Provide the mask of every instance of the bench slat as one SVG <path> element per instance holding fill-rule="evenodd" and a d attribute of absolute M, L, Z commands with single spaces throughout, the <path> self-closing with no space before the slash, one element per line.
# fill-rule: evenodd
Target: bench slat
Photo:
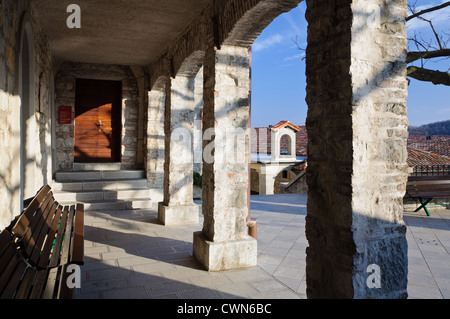
<path fill-rule="evenodd" d="M 411 197 L 429 198 L 433 198 L 440 199 L 450 198 L 450 194 L 446 193 L 441 194 L 433 193 L 417 193 L 415 194 L 410 194 Z"/>
<path fill-rule="evenodd" d="M 0 234 L 0 256 L 2 255 L 3 251 L 5 251 L 12 240 L 12 235 L 9 231 L 5 229 Z M 0 274 L 1 272 L 1 267 L 0 269 Z"/>
<path fill-rule="evenodd" d="M 407 185 L 428 185 L 426 184 L 435 185 L 448 185 L 450 184 L 450 180 L 420 180 L 412 181 L 408 180 L 407 183 Z"/>
<path fill-rule="evenodd" d="M 407 190 L 410 189 L 425 189 L 429 188 L 444 189 L 449 189 L 450 187 L 450 183 L 448 184 L 438 184 L 430 183 L 422 184 L 416 183 L 418 184 L 413 184 L 407 185 Z"/>
<path fill-rule="evenodd" d="M 47 235 L 50 229 L 52 223 L 55 216 L 57 205 L 53 200 L 51 207 L 48 212 L 44 223 L 42 226 L 38 239 L 30 255 L 30 260 L 33 265 L 38 265 L 39 258 L 41 257 L 41 253 L 43 249 L 44 240 L 46 240 Z"/>
<path fill-rule="evenodd" d="M 36 274 L 36 270 L 32 268 L 28 268 L 25 275 L 21 282 L 20 286 L 14 298 L 17 299 L 23 299 L 27 298 L 28 295 L 34 280 Z"/>
<path fill-rule="evenodd" d="M 10 279 L 13 275 L 17 265 L 18 265 L 19 261 L 19 257 L 15 254 L 14 253 L 12 257 L 9 261 L 4 269 L 4 270 L 0 276 L 0 294 L 3 294 L 3 292 L 6 288 Z"/>
<path fill-rule="evenodd" d="M 69 288 L 67 284 L 67 280 L 69 276 L 69 274 L 67 271 L 68 264 L 64 264 L 61 268 L 62 269 L 61 278 L 58 289 L 57 296 L 58 299 L 72 299 L 74 294 L 74 290 L 73 288 Z"/>
<path fill-rule="evenodd" d="M 39 260 L 38 268 L 42 269 L 46 268 L 49 262 L 50 253 L 53 246 L 57 230 L 58 224 L 59 226 L 60 218 L 62 213 L 61 208 L 59 206 L 55 207 L 56 210 L 54 220 L 53 218 L 52 224 L 45 243 L 42 252 L 42 254 Z"/>
<path fill-rule="evenodd" d="M 16 291 L 20 284 L 23 275 L 26 270 L 27 266 L 24 261 L 19 261 L 10 279 L 1 296 L 2 299 L 12 299 L 14 296 Z"/>
<path fill-rule="evenodd" d="M 51 189 L 49 185 L 46 185 L 40 189 L 40 190 L 28 206 L 24 211 L 18 220 L 13 228 L 12 233 L 22 238 L 35 212 L 42 202 L 46 197 L 48 193 Z"/>
<path fill-rule="evenodd" d="M 80 265 L 84 264 L 84 204 L 77 204 L 76 209 L 75 222 L 73 234 L 73 238 L 71 244 L 71 258 L 70 262 Z"/>
<path fill-rule="evenodd" d="M 17 265 L 18 260 L 16 257 L 16 251 L 15 247 L 11 244 L 10 244 L 2 256 L 0 262 L 0 294 L 3 291 L 8 283 L 8 281 Z"/>
<path fill-rule="evenodd" d="M 42 204 L 36 211 L 28 229 L 26 230 L 25 234 L 22 239 L 22 244 L 26 254 L 28 257 L 31 256 L 32 251 L 38 239 L 39 234 L 44 222 L 45 216 L 42 210 L 46 210 L 48 204 L 49 204 L 51 197 L 47 195 L 47 197 Z"/>
<path fill-rule="evenodd" d="M 62 215 L 58 230 L 56 237 L 56 239 L 52 253 L 50 258 L 49 267 L 52 268 L 56 267 L 58 265 L 61 249 L 63 238 L 65 231 L 66 223 L 68 216 L 68 207 L 64 207 L 63 212 L 62 210 Z"/>
<path fill-rule="evenodd" d="M 41 270 L 37 271 L 36 279 L 35 279 L 32 290 L 30 295 L 30 299 L 40 299 L 42 294 L 42 292 L 46 282 L 48 271 L 46 268 L 45 270 Z"/>
<path fill-rule="evenodd" d="M 450 190 L 448 189 L 436 189 L 430 188 L 428 189 L 411 189 L 407 191 L 409 195 L 414 194 L 418 194 L 425 193 L 430 194 L 434 193 L 439 194 L 449 194 L 450 192 Z"/>
<path fill-rule="evenodd" d="M 72 231 L 73 222 L 75 210 L 75 206 L 71 206 L 67 209 L 69 209 L 69 213 L 67 219 L 65 232 L 63 241 L 61 257 L 60 261 L 60 265 L 63 265 L 68 263 L 69 259 L 69 254 L 71 245 Z"/>
<path fill-rule="evenodd" d="M 55 291 L 57 276 L 58 272 L 58 268 L 53 268 L 49 270 L 49 272 L 45 288 L 43 294 L 42 298 L 45 299 L 53 299 Z"/>

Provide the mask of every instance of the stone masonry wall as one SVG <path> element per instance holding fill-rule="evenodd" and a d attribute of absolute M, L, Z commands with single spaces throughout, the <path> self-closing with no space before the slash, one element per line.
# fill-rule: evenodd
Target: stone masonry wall
<path fill-rule="evenodd" d="M 309 135 L 307 180 L 309 188 L 306 233 L 310 245 L 307 249 L 307 295 L 311 298 L 401 298 L 406 296 L 407 264 L 405 230 L 402 220 L 401 198 L 404 194 L 407 173 L 406 154 L 407 123 L 406 116 L 406 86 L 404 74 L 404 51 L 406 47 L 404 16 L 406 3 L 402 1 L 360 1 L 356 3 L 348 0 L 330 2 L 313 0 L 307 3 L 308 36 L 307 61 L 307 101 L 308 105 L 307 130 Z M 368 275 L 367 270 L 370 265 L 378 265 L 381 271 L 381 289 L 369 288 L 366 281 Z"/>
<path fill-rule="evenodd" d="M 147 133 L 147 145 L 148 149 L 147 156 L 147 178 L 149 187 L 153 189 L 162 189 L 164 186 L 164 173 L 165 151 L 164 125 L 165 113 L 165 104 L 167 79 L 165 77 L 161 77 L 153 86 L 152 90 L 148 94 L 148 110 Z"/>
<path fill-rule="evenodd" d="M 204 182 L 203 195 L 203 210 L 204 218 L 203 233 L 209 240 L 221 242 L 241 239 L 247 235 L 246 226 L 246 219 L 248 215 L 248 205 L 247 201 L 249 169 L 249 138 L 248 121 L 249 115 L 250 69 L 248 48 L 223 46 L 220 51 L 210 50 L 205 57 L 204 73 L 205 83 L 203 126 L 204 132 L 211 128 L 214 128 L 214 137 L 210 140 L 204 140 L 204 150 L 211 146 L 211 141 L 215 142 L 214 163 L 203 162 L 203 178 Z M 229 132 L 236 134 L 237 140 L 230 138 Z M 243 147 L 237 149 L 237 145 Z"/>
<path fill-rule="evenodd" d="M 407 96 L 406 65 L 405 61 L 407 44 L 405 22 L 407 4 L 405 0 L 389 1 L 373 0 L 351 4 L 354 16 L 352 28 L 352 63 L 351 67 L 353 94 L 353 175 L 352 179 L 353 191 L 353 237 L 356 244 L 353 285 L 355 289 L 355 298 L 403 298 L 407 296 L 407 245 L 405 236 L 406 228 L 403 222 L 403 201 L 408 173 L 407 158 L 408 119 L 406 102 Z M 381 286 L 378 290 L 368 288 L 366 284 L 367 268 L 371 265 L 377 265 L 382 271 Z M 370 15 L 367 18 L 362 12 Z"/>
<path fill-rule="evenodd" d="M 34 85 L 34 91 L 31 95 L 35 111 L 28 123 L 33 123 L 33 138 L 34 152 L 32 160 L 35 161 L 33 181 L 35 192 L 44 184 L 51 181 L 50 116 L 51 94 L 52 60 L 49 47 L 31 10 L 28 1 L 5 0 L 0 2 L 0 229 L 8 225 L 13 218 L 20 213 L 21 188 L 20 173 L 20 129 L 21 101 L 19 96 L 21 36 L 24 20 L 31 24 L 33 43 L 31 50 L 35 52 L 31 58 L 34 66 L 32 78 Z"/>

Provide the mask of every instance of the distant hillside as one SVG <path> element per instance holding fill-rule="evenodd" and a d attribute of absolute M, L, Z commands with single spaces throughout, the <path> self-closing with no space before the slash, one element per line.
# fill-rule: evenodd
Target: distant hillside
<path fill-rule="evenodd" d="M 424 125 L 416 127 L 412 126 L 409 127 L 409 131 L 410 135 L 416 135 L 414 136 L 421 135 L 431 136 L 434 135 L 450 135 L 450 120 L 439 122 Z"/>

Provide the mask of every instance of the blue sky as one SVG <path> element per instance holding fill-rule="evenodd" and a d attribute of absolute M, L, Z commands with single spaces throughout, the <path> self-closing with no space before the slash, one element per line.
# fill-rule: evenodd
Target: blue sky
<path fill-rule="evenodd" d="M 269 25 L 255 42 L 252 49 L 252 127 L 265 127 L 276 124 L 283 120 L 288 120 L 298 125 L 304 125 L 307 113 L 307 106 L 305 101 L 306 91 L 305 62 L 301 51 L 299 51 L 293 41 L 297 38 L 297 42 L 301 47 L 306 48 L 306 38 L 307 24 L 304 17 L 306 6 L 304 1 L 297 8 L 280 16 Z M 410 124 L 416 126 L 450 119 L 450 87 L 412 80 L 411 81 L 408 91 L 408 117 Z M 437 28 L 449 33 L 450 7 L 423 17 L 432 18 Z M 413 20 L 407 24 L 408 36 L 415 32 L 424 36 L 429 36 L 429 28 L 425 23 Z M 417 10 L 444 2 L 444 0 L 427 0 L 418 2 Z M 425 66 L 431 69 L 437 69 L 441 66 L 448 70 L 450 60 L 446 59 L 437 65 L 430 63 Z"/>

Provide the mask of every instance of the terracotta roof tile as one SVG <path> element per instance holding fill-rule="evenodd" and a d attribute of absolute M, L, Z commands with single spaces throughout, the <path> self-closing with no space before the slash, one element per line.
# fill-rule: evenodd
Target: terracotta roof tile
<path fill-rule="evenodd" d="M 427 165 L 450 164 L 450 136 L 433 136 L 429 137 L 423 136 L 411 136 L 408 140 L 408 156 L 407 160 L 408 166 L 412 167 L 418 165 Z M 305 126 L 298 126 L 294 125 L 288 121 L 282 121 L 269 129 L 265 128 L 256 128 L 257 131 L 261 133 L 261 129 L 267 130 L 266 133 L 270 132 L 270 129 L 277 129 L 289 125 L 297 130 L 296 137 L 297 156 L 307 156 L 308 136 L 307 131 Z M 269 155 L 271 152 L 271 138 L 270 133 L 264 137 L 265 139 L 264 149 Z M 259 152 L 260 148 L 259 142 L 255 136 L 252 142 L 252 152 Z"/>
<path fill-rule="evenodd" d="M 408 146 L 413 148 L 422 150 L 427 151 L 432 153 L 446 156 L 450 157 L 450 136 L 410 136 L 408 139 Z"/>
<path fill-rule="evenodd" d="M 275 125 L 270 127 L 273 130 L 277 130 L 282 128 L 288 126 L 293 129 L 293 130 L 297 132 L 303 130 L 300 127 L 295 125 L 288 121 L 282 121 Z"/>
<path fill-rule="evenodd" d="M 438 154 L 436 154 L 422 150 L 413 148 L 411 147 L 407 147 L 408 151 L 408 157 L 407 162 L 410 167 L 418 165 L 429 165 L 446 164 L 450 164 L 450 157 L 445 156 Z"/>

